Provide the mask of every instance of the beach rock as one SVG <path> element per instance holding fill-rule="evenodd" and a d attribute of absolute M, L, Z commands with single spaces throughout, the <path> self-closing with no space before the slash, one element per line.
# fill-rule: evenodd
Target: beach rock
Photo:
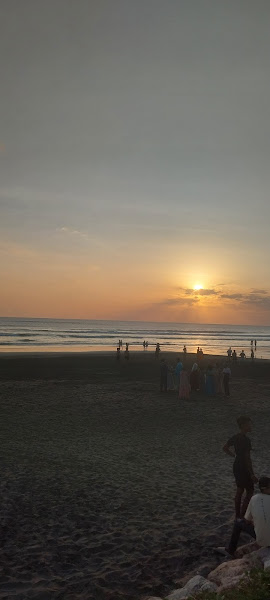
<path fill-rule="evenodd" d="M 196 574 L 201 576 L 202 577 L 207 579 L 207 578 L 209 574 L 213 569 L 213 565 L 206 563 L 202 565 L 197 569 L 197 570 Z"/>
<path fill-rule="evenodd" d="M 168 596 L 167 596 L 166 600 L 183 600 L 188 598 L 192 595 L 200 592 L 207 591 L 216 592 L 217 588 L 216 584 L 207 580 L 199 575 L 197 575 L 188 581 L 188 582 L 183 588 L 175 590 Z"/>
<path fill-rule="evenodd" d="M 262 564 L 262 560 L 259 554 L 262 551 L 256 551 L 246 555 L 242 558 L 224 562 L 208 575 L 208 580 L 216 584 L 219 592 L 224 590 L 228 588 L 235 587 L 246 575 L 248 571 L 255 567 L 261 568 Z"/>
<path fill-rule="evenodd" d="M 259 549 L 259 547 L 255 540 L 253 542 L 246 544 L 238 548 L 235 553 L 235 557 L 238 559 L 243 557 L 247 554 L 249 554 Z"/>
<path fill-rule="evenodd" d="M 270 569 L 270 548 L 261 548 L 257 553 L 259 557 L 263 564 L 265 570 L 266 570 Z"/>

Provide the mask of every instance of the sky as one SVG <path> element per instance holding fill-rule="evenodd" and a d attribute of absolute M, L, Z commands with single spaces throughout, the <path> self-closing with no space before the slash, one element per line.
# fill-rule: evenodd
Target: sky
<path fill-rule="evenodd" d="M 0 74 L 1 78 L 0 133 L 0 316 L 16 316 L 252 324 L 270 325 L 270 271 L 269 267 L 270 177 L 270 85 L 269 0 L 85 0 L 0 0 Z"/>

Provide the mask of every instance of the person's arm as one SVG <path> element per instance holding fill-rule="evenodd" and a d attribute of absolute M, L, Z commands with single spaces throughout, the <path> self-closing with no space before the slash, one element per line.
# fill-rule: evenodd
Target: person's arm
<path fill-rule="evenodd" d="M 235 451 L 234 453 L 231 449 L 234 445 L 233 441 L 231 438 L 223 447 L 223 451 L 228 455 L 234 458 L 235 458 Z"/>

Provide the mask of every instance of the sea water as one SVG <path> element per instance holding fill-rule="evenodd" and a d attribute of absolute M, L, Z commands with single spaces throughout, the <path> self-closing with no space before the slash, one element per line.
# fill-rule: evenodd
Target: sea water
<path fill-rule="evenodd" d="M 198 346 L 202 348 L 205 353 L 225 355 L 227 350 L 230 346 L 239 354 L 243 349 L 249 358 L 251 349 L 251 339 L 255 350 L 254 342 L 256 338 L 257 344 L 256 357 L 261 358 L 270 358 L 270 326 L 258 326 L 174 323 L 127 321 L 81 320 L 29 318 L 17 318 L 1 317 L 0 322 L 0 351 L 60 351 L 115 350 L 119 340 L 122 339 L 124 344 L 128 341 L 130 350 L 143 350 L 143 340 L 148 341 L 148 352 L 153 351 L 156 343 L 160 343 L 161 349 L 181 352 L 185 344 L 188 352 L 195 352 Z"/>

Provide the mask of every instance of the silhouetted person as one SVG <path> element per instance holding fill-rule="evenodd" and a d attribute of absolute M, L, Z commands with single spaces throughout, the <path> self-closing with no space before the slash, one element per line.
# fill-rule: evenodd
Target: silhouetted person
<path fill-rule="evenodd" d="M 161 359 L 160 368 L 160 389 L 161 393 L 163 391 L 167 392 L 167 383 L 168 367 L 164 359 Z"/>
<path fill-rule="evenodd" d="M 237 361 L 237 355 L 235 350 L 233 350 L 232 357 L 233 362 L 236 363 Z"/>
<path fill-rule="evenodd" d="M 155 356 L 155 358 L 159 358 L 160 350 L 160 345 L 158 342 L 156 345 Z"/>
<path fill-rule="evenodd" d="M 231 346 L 227 351 L 228 359 L 230 360 L 232 356 L 232 351 Z"/>
<path fill-rule="evenodd" d="M 251 359 L 253 362 L 254 358 L 254 352 L 252 347 L 251 352 Z"/>
<path fill-rule="evenodd" d="M 187 349 L 185 345 L 184 344 L 183 352 L 185 356 L 187 353 Z"/>
<path fill-rule="evenodd" d="M 145 350 L 146 346 L 146 343 L 144 339 L 143 343 L 143 347 Z"/>
<path fill-rule="evenodd" d="M 218 547 L 216 551 L 224 555 L 229 555 L 233 556 L 237 548 L 241 532 L 248 533 L 251 537 L 255 539 L 258 545 L 263 548 L 270 548 L 270 477 L 261 477 L 259 480 L 259 490 L 261 491 L 253 496 L 250 501 L 243 519 L 237 519 L 234 524 L 230 542 L 226 548 Z"/>
<path fill-rule="evenodd" d="M 227 365 L 226 364 L 223 370 L 223 384 L 225 396 L 229 397 L 230 395 L 230 387 L 229 387 L 231 375 L 231 370 L 229 366 Z"/>
<path fill-rule="evenodd" d="M 130 344 L 126 343 L 126 351 L 128 351 L 129 347 L 129 345 Z"/>
<path fill-rule="evenodd" d="M 240 357 L 243 361 L 246 357 L 244 350 L 242 350 L 240 354 Z"/>
<path fill-rule="evenodd" d="M 200 385 L 200 371 L 197 363 L 194 363 L 190 374 L 190 380 L 191 390 L 194 391 L 199 391 Z"/>
<path fill-rule="evenodd" d="M 256 351 L 257 344 L 257 340 L 255 340 L 255 349 Z"/>
<path fill-rule="evenodd" d="M 251 432 L 251 419 L 246 416 L 240 416 L 237 420 L 240 432 L 230 438 L 224 446 L 223 449 L 225 453 L 234 458 L 233 472 L 237 487 L 235 499 L 235 515 L 236 519 L 244 517 L 248 505 L 254 491 L 254 485 L 258 480 L 254 474 L 250 454 L 252 448 L 250 440 L 246 434 Z M 242 497 L 246 490 L 246 494 L 242 505 Z M 232 447 L 234 451 L 231 450 Z"/>

